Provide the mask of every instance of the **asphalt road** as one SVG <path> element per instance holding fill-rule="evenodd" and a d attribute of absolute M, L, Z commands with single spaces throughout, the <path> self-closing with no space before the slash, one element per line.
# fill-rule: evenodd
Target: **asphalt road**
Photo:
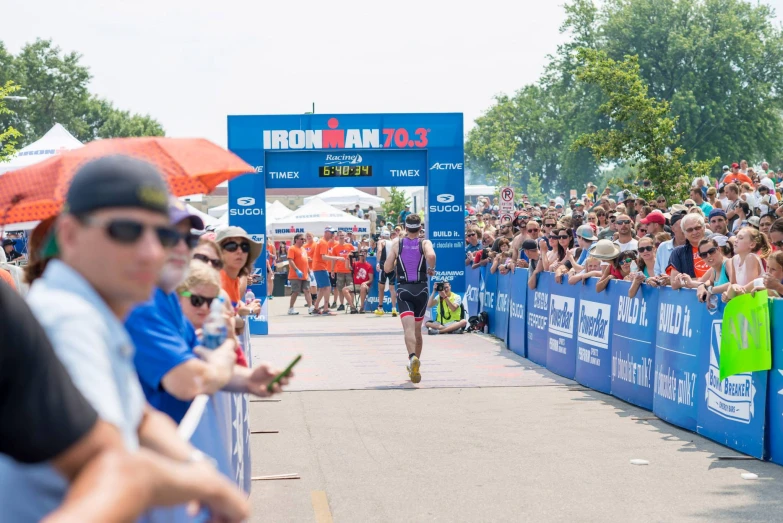
<path fill-rule="evenodd" d="M 271 334 L 253 339 L 254 358 L 283 366 L 298 353 L 304 354 L 291 389 L 276 401 L 251 403 L 251 429 L 280 432 L 252 435 L 253 476 L 296 473 L 301 479 L 253 482 L 253 521 L 288 522 L 537 521 L 783 521 L 783 468 L 756 460 L 728 461 L 717 458 L 738 453 L 654 418 L 653 414 L 556 376 L 505 349 L 491 338 L 472 334 L 425 337 L 421 383 L 415 387 L 407 381 L 401 330 L 398 318 L 340 314 L 326 319 L 303 316 L 286 317 L 288 298 L 271 301 Z M 741 479 L 742 472 L 756 473 L 758 481 Z M 631 459 L 648 460 L 648 465 L 632 465 Z"/>

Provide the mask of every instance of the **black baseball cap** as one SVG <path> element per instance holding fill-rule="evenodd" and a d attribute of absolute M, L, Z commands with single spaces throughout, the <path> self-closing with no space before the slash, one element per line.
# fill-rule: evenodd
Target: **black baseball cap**
<path fill-rule="evenodd" d="M 529 240 L 525 240 L 522 244 L 522 249 L 525 250 L 537 250 L 538 248 L 537 244 L 534 240 L 528 239 Z"/>
<path fill-rule="evenodd" d="M 111 155 L 93 160 L 83 165 L 74 175 L 67 193 L 63 212 L 79 216 L 102 209 L 115 208 L 134 208 L 146 210 L 169 216 L 169 194 L 167 186 L 157 168 L 148 162 L 122 155 Z M 55 227 L 53 227 L 40 255 L 44 258 L 55 257 L 59 252 L 56 240 Z"/>
<path fill-rule="evenodd" d="M 73 178 L 67 194 L 63 212 L 80 215 L 106 208 L 129 207 L 143 209 L 168 215 L 169 211 L 169 191 L 158 169 L 150 163 L 123 155 L 113 155 L 91 161 L 80 168 Z"/>

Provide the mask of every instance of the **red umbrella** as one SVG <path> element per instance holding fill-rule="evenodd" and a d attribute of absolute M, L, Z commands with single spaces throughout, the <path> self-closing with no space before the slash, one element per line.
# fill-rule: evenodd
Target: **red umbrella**
<path fill-rule="evenodd" d="M 245 173 L 254 172 L 254 168 L 232 153 L 205 139 L 193 139 L 147 137 L 108 139 L 91 142 L 79 149 L 68 151 L 44 161 L 0 176 L 0 225 L 5 224 L 41 220 L 57 214 L 60 210 L 73 176 L 85 162 L 104 156 L 121 154 L 147 161 L 155 165 L 161 172 L 172 194 L 176 196 L 211 193 L 218 184 Z"/>

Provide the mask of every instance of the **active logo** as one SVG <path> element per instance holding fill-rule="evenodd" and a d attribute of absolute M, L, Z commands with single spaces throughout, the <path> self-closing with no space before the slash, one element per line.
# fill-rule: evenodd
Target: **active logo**
<path fill-rule="evenodd" d="M 439 170 L 443 171 L 450 170 L 463 170 L 463 163 L 434 163 L 430 168 L 430 170 Z"/>
<path fill-rule="evenodd" d="M 455 196 L 451 194 L 441 194 L 437 196 L 437 201 L 441 203 L 450 203 L 454 202 L 455 198 Z"/>
<path fill-rule="evenodd" d="M 251 197 L 241 197 L 237 199 L 237 204 L 240 206 L 250 206 L 255 205 L 255 198 Z"/>
<path fill-rule="evenodd" d="M 327 124 L 328 129 L 302 130 L 263 130 L 263 136 L 264 148 L 273 150 L 332 149 L 374 149 L 395 147 L 400 148 L 427 148 L 429 128 L 418 128 L 412 132 L 402 128 L 366 129 L 340 129 L 338 119 L 333 117 L 328 119 Z M 380 143 L 382 134 L 384 141 Z"/>

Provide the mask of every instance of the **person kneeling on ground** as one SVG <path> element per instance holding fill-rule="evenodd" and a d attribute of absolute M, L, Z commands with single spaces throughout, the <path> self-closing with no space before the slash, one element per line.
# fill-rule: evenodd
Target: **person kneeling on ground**
<path fill-rule="evenodd" d="M 462 302 L 460 296 L 451 292 L 451 287 L 449 282 L 435 283 L 434 290 L 438 292 L 432 295 L 427 306 L 429 308 L 437 306 L 437 321 L 429 321 L 425 324 L 430 335 L 453 333 L 462 333 L 467 325 L 467 321 L 463 316 Z"/>

